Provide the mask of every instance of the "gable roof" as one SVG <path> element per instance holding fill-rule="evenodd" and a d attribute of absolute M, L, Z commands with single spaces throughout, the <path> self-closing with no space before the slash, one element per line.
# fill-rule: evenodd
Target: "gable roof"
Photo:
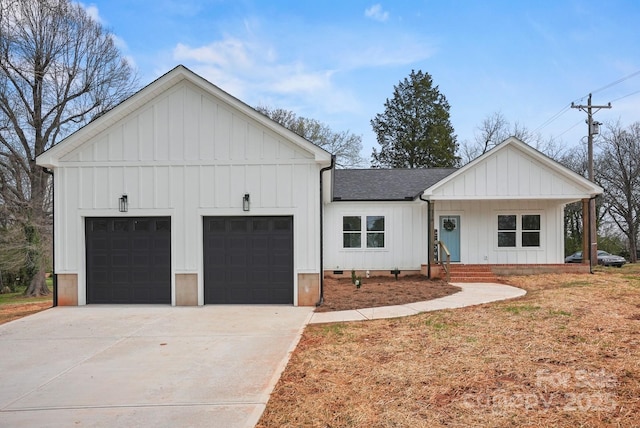
<path fill-rule="evenodd" d="M 506 140 L 439 182 L 435 183 L 424 191 L 424 196 L 432 200 L 521 199 L 552 199 L 570 201 L 593 197 L 604 192 L 602 188 L 514 137 L 510 137 Z"/>
<path fill-rule="evenodd" d="M 312 154 L 316 162 L 329 165 L 331 158 L 331 154 L 320 147 L 301 137 L 213 84 L 182 65 L 174 68 L 113 108 L 78 130 L 37 157 L 37 164 L 49 168 L 57 166 L 59 160 L 92 138 L 96 136 L 171 88 L 185 80 L 205 91 L 227 105 L 244 114 L 284 138 Z"/>
<path fill-rule="evenodd" d="M 456 168 L 433 168 L 429 169 L 336 169 L 334 172 L 333 201 L 391 201 L 414 200 L 426 189 L 456 171 Z"/>

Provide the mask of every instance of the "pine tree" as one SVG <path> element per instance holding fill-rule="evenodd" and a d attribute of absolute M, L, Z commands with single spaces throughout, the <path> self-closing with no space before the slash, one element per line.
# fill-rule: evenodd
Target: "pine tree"
<path fill-rule="evenodd" d="M 460 164 L 456 152 L 458 146 L 453 128 L 450 122 L 449 105 L 444 95 L 439 92 L 439 88 L 433 85 L 432 77 L 427 73 L 412 70 L 410 75 L 394 87 L 393 98 L 386 100 L 384 113 L 376 115 L 371 123 L 381 150 L 373 149 L 372 162 L 373 167 L 400 168 L 441 167 L 454 167 Z"/>

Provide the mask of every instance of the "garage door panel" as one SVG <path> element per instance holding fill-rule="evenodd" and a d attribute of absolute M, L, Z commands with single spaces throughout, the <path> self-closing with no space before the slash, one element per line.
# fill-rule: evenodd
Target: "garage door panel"
<path fill-rule="evenodd" d="M 129 250 L 131 244 L 129 239 L 126 237 L 120 237 L 116 238 L 112 238 L 111 243 L 111 247 L 109 247 L 113 250 Z"/>
<path fill-rule="evenodd" d="M 171 282 L 170 273 L 171 231 L 169 218 L 145 217 L 147 218 L 87 218 L 85 228 L 87 248 L 87 303 L 171 303 Z"/>
<path fill-rule="evenodd" d="M 266 254 L 253 254 L 251 257 L 250 262 L 253 267 L 254 270 L 263 267 L 269 266 L 269 255 L 268 253 Z"/>
<path fill-rule="evenodd" d="M 203 227 L 205 303 L 293 303 L 293 217 L 205 217 Z"/>

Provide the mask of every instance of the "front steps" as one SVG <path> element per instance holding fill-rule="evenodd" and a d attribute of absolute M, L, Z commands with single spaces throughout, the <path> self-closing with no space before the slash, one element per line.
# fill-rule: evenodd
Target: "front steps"
<path fill-rule="evenodd" d="M 470 283 L 474 282 L 485 283 L 499 283 L 501 282 L 495 274 L 494 274 L 490 265 L 476 265 L 450 264 L 450 282 L 453 283 L 457 282 Z"/>

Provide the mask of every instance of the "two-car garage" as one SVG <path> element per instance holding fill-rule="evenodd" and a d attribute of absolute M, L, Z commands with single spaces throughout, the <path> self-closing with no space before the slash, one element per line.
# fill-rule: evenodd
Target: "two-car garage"
<path fill-rule="evenodd" d="M 293 218 L 289 216 L 227 216 L 227 217 L 203 217 L 204 304 L 293 304 Z M 171 219 L 167 217 L 101 217 L 85 219 L 87 286 L 87 303 L 156 304 L 171 304 Z"/>
<path fill-rule="evenodd" d="M 51 173 L 55 196 L 53 200 L 54 230 L 53 255 L 56 305 L 110 304 L 161 304 L 184 306 L 211 304 L 286 304 L 313 306 L 320 300 L 322 263 L 322 205 L 331 190 L 330 171 L 335 164 L 332 154 L 290 130 L 182 66 L 178 66 L 38 156 L 35 162 Z"/>

